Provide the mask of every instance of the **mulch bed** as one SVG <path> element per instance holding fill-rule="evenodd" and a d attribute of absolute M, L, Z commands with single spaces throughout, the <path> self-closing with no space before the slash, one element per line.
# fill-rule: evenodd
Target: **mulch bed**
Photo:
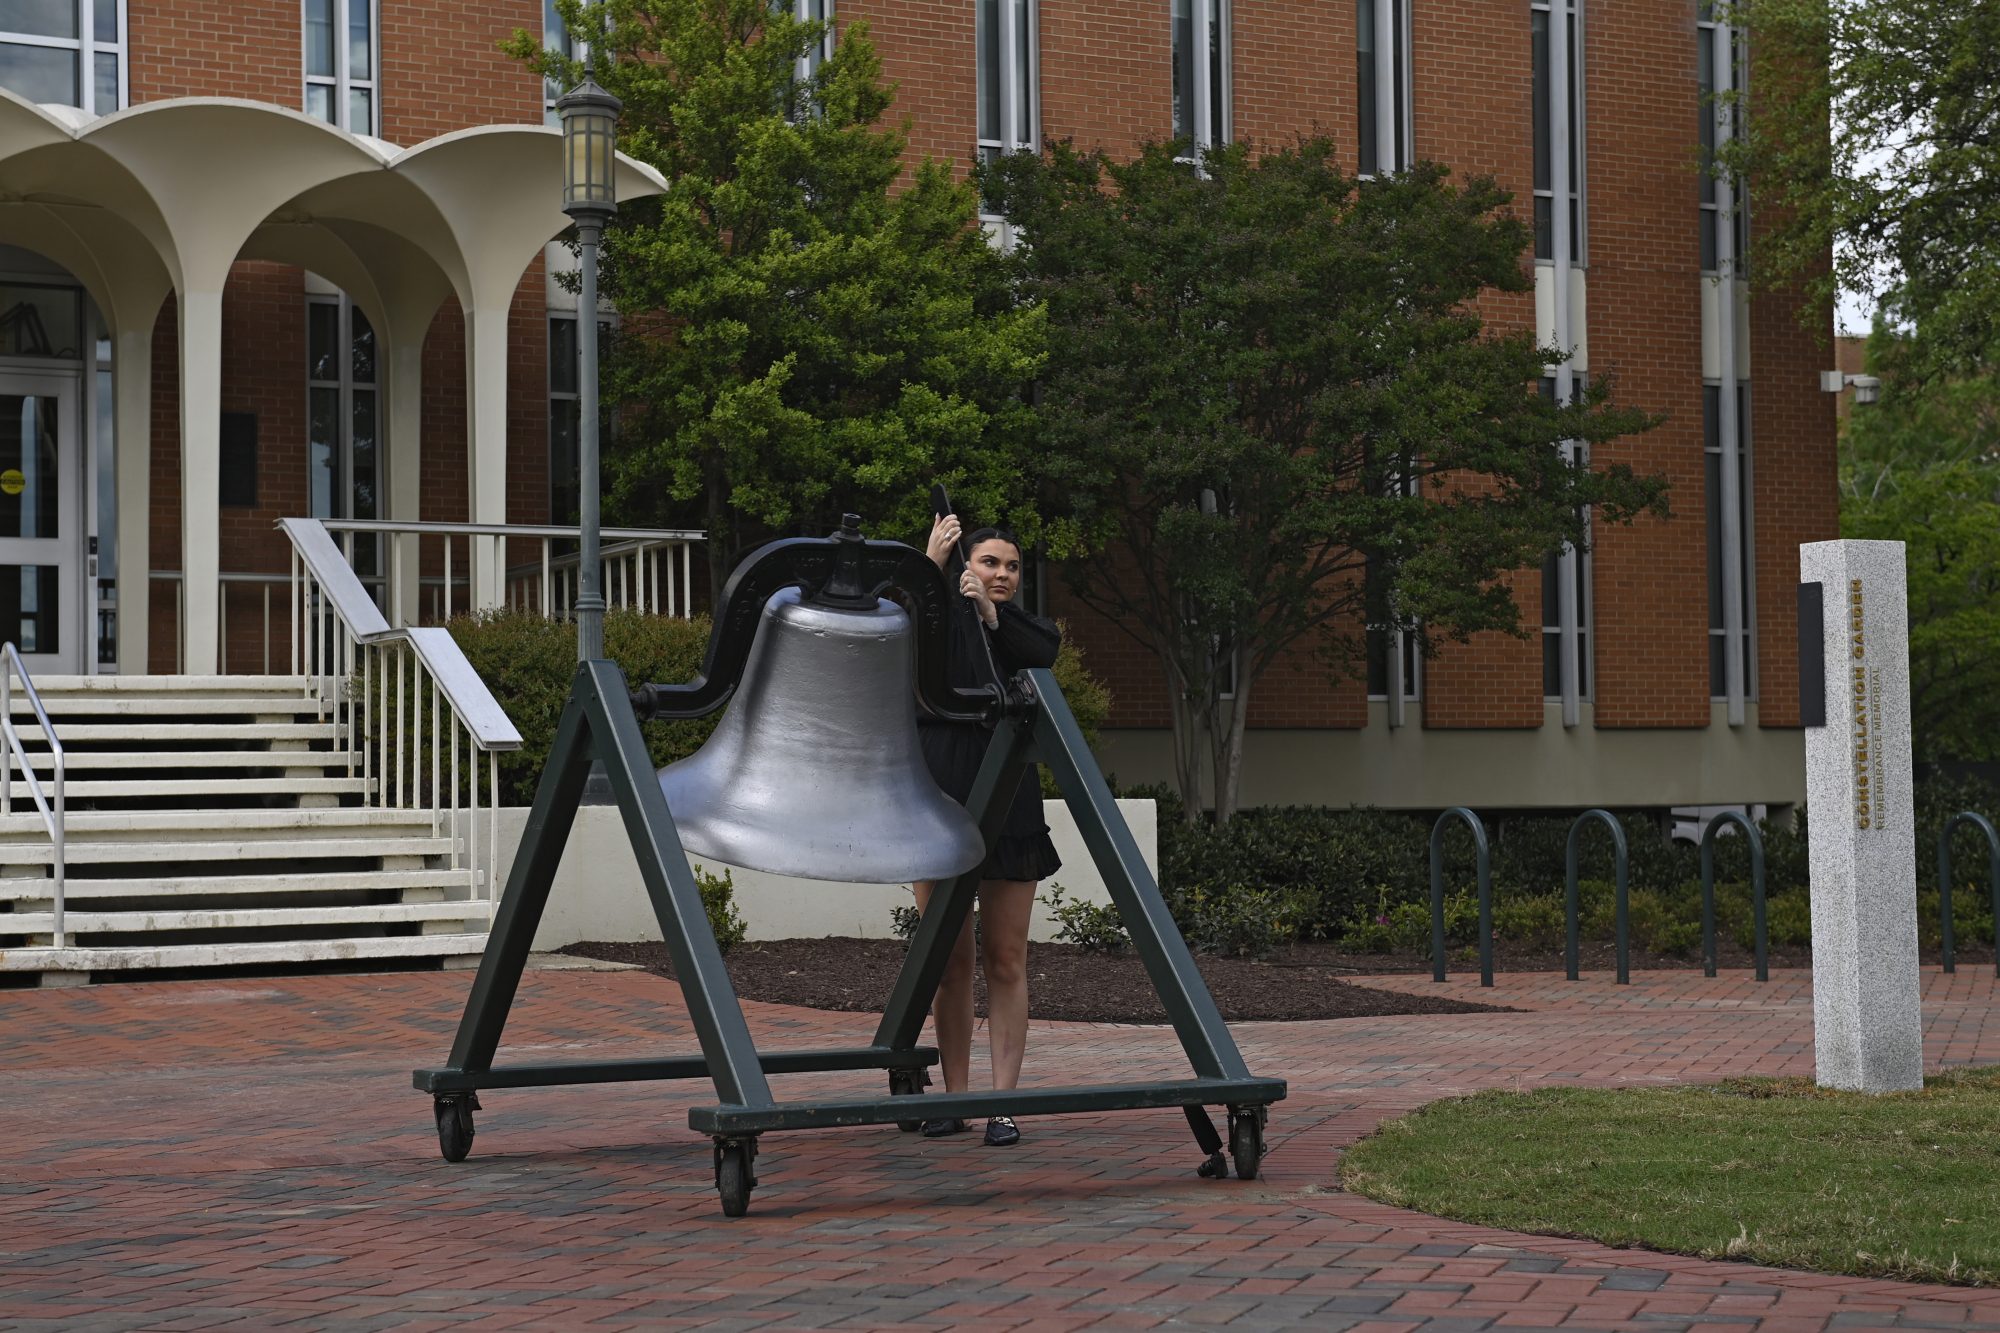
<path fill-rule="evenodd" d="M 1302 946 L 1268 962 L 1200 955 L 1196 961 L 1225 1018 L 1231 1021 L 1326 1019 L 1420 1013 L 1492 1012 L 1499 1008 L 1438 997 L 1402 995 L 1344 982 L 1339 973 L 1358 969 L 1309 956 L 1311 946 Z M 741 998 L 836 1011 L 881 1012 L 906 954 L 903 941 L 831 937 L 743 943 L 726 954 L 727 969 Z M 1028 968 L 1031 1016 L 1038 1019 L 1163 1024 L 1167 1017 L 1137 957 L 1087 953 L 1074 945 L 1030 943 Z M 655 943 L 580 943 L 562 950 L 566 953 L 635 964 L 668 978 L 674 975 L 665 944 Z M 975 982 L 976 1003 L 984 1014 L 984 984 Z"/>
<path fill-rule="evenodd" d="M 1429 960 L 1413 954 L 1346 954 L 1324 941 L 1289 945 L 1262 961 L 1197 954 L 1197 964 L 1225 1018 L 1231 1021 L 1296 1021 L 1427 1013 L 1496 1012 L 1505 1008 L 1424 995 L 1407 995 L 1350 984 L 1343 977 L 1376 974 L 1430 974 Z M 742 998 L 835 1011 L 880 1012 L 906 955 L 903 941 L 830 937 L 742 943 L 725 956 L 731 979 Z M 1165 1013 L 1136 956 L 1091 954 L 1071 944 L 1029 944 L 1030 1016 L 1051 1020 L 1165 1023 Z M 568 946 L 565 953 L 636 965 L 671 979 L 675 973 L 663 943 L 589 943 Z M 1562 956 L 1499 943 L 1495 952 L 1495 974 L 1561 971 Z M 1585 976 L 1615 973 L 1615 949 L 1610 943 L 1585 943 L 1580 950 L 1580 970 Z M 1700 959 L 1634 951 L 1629 958 L 1632 971 L 1699 968 Z M 1768 962 L 1773 969 L 1810 967 L 1809 948 L 1772 948 Z M 1750 952 L 1725 942 L 1718 950 L 1722 972 L 1747 971 L 1754 965 Z M 1991 967 L 1994 955 L 1988 945 L 1957 950 L 1960 967 Z M 1477 957 L 1469 950 L 1458 950 L 1447 961 L 1453 977 L 1477 973 Z M 984 1014 L 984 985 L 975 982 L 976 1003 Z M 1923 951 L 1925 965 L 1938 963 L 1935 949 Z"/>

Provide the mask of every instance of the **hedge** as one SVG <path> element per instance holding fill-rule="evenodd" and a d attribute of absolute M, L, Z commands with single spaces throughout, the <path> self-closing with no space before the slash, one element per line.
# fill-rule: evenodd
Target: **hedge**
<path fill-rule="evenodd" d="M 511 805 L 530 805 L 576 670 L 575 625 L 523 611 L 501 611 L 454 618 L 448 626 L 470 662 L 524 738 L 521 749 L 501 757 L 502 802 Z M 607 611 L 604 628 L 606 655 L 620 666 L 629 682 L 682 683 L 698 673 L 712 626 L 707 616 L 679 619 L 626 610 Z M 1086 670 L 1081 653 L 1066 641 L 1054 671 L 1087 739 L 1093 740 L 1110 707 L 1109 691 Z M 693 721 L 654 721 L 643 726 L 651 762 L 658 768 L 693 753 L 708 738 L 721 713 Z"/>

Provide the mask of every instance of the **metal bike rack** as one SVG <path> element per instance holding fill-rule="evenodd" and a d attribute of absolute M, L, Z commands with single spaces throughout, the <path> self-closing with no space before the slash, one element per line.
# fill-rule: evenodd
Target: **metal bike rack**
<path fill-rule="evenodd" d="M 1947 973 L 1955 973 L 1954 934 L 1952 911 L 1951 840 L 1956 829 L 1962 825 L 1974 826 L 1983 834 L 1989 850 L 1989 887 L 1995 927 L 1995 973 L 2000 976 L 2000 833 L 1986 816 L 1974 811 L 1964 811 L 1952 816 L 1940 831 L 1937 848 L 1938 879 L 1940 892 L 1940 920 L 1942 940 L 1942 970 Z"/>
<path fill-rule="evenodd" d="M 1717 976 L 1717 948 L 1714 885 L 1715 878 L 1714 853 L 1715 842 L 1723 825 L 1734 822 L 1747 837 L 1751 858 L 1753 901 L 1753 925 L 1756 981 L 1769 981 L 1765 856 L 1761 835 L 1753 823 L 1741 812 L 1726 809 L 1713 817 L 1705 827 L 1700 845 L 1704 974 L 1709 977 Z"/>
<path fill-rule="evenodd" d="M 1475 846 L 1479 918 L 1478 937 L 1482 987 L 1493 987 L 1492 928 L 1492 898 L 1489 842 L 1483 822 L 1467 807 L 1454 807 L 1445 811 L 1434 824 L 1430 841 L 1433 979 L 1439 982 L 1446 981 L 1446 953 L 1443 866 L 1443 837 L 1447 824 L 1454 818 L 1462 820 L 1472 832 Z"/>
<path fill-rule="evenodd" d="M 1629 984 L 1629 857 L 1625 833 L 1615 816 L 1602 808 L 1593 808 L 1578 816 L 1569 830 L 1566 846 L 1565 910 L 1566 920 L 1566 962 L 1567 980 L 1579 980 L 1580 925 L 1579 838 L 1586 825 L 1594 820 L 1602 822 L 1610 831 L 1613 841 L 1615 868 L 1616 984 Z"/>

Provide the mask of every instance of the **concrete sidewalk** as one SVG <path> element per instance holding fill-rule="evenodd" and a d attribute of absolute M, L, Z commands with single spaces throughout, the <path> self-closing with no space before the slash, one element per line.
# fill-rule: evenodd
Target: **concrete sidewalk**
<path fill-rule="evenodd" d="M 1292 1098 L 1274 1108 L 1265 1177 L 1255 1182 L 1198 1180 L 1198 1154 L 1177 1112 L 1133 1112 L 1025 1122 L 1018 1148 L 984 1149 L 976 1134 L 930 1142 L 886 1128 L 767 1136 L 749 1217 L 724 1220 L 712 1189 L 709 1144 L 685 1128 L 686 1107 L 714 1097 L 692 1085 L 639 1084 L 488 1093 L 472 1158 L 455 1167 L 438 1159 L 428 1099 L 409 1088 L 409 1069 L 442 1062 L 471 978 L 465 972 L 145 984 L 0 994 L 0 1326 L 8 1329 L 303 1328 L 1144 1328 L 1164 1325 L 1455 1330 L 1507 1327 L 1800 1330 L 1921 1327 L 2000 1328 L 2000 1291 L 1848 1279 L 1646 1254 L 1448 1223 L 1338 1193 L 1337 1154 L 1383 1119 L 1441 1096 L 1487 1087 L 1699 1081 L 1732 1073 L 1809 1073 L 1812 1035 L 1806 977 L 1643 973 L 1631 987 L 1519 973 L 1482 992 L 1473 979 L 1380 978 L 1369 983 L 1515 1005 L 1530 1011 L 1237 1026 L 1252 1071 L 1290 1078 Z M 644 973 L 543 972 L 527 976 L 501 1058 L 620 1058 L 693 1050 L 677 987 Z M 1148 1027 L 1043 1023 L 1030 1038 L 1030 1079 L 1054 1084 L 1186 1072 L 1170 1032 Z M 1950 978 L 1925 973 L 1929 1063 L 2000 1062 L 1995 977 L 1966 969 Z M 749 1004 L 752 1029 L 771 1048 L 865 1040 L 868 1017 Z M 780 1078 L 778 1088 L 875 1092 L 880 1074 Z"/>

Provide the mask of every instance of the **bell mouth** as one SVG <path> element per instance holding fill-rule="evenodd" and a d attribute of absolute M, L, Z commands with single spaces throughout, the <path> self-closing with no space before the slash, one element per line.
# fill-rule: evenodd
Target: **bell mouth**
<path fill-rule="evenodd" d="M 917 736 L 910 620 L 899 607 L 877 598 L 871 608 L 806 601 L 797 587 L 786 587 L 767 601 L 737 690 L 715 731 L 697 753 L 659 770 L 659 781 L 687 852 L 729 866 L 800 878 L 841 882 L 892 884 L 953 878 L 979 865 L 986 855 L 985 841 L 968 812 L 941 790 L 931 776 Z"/>

